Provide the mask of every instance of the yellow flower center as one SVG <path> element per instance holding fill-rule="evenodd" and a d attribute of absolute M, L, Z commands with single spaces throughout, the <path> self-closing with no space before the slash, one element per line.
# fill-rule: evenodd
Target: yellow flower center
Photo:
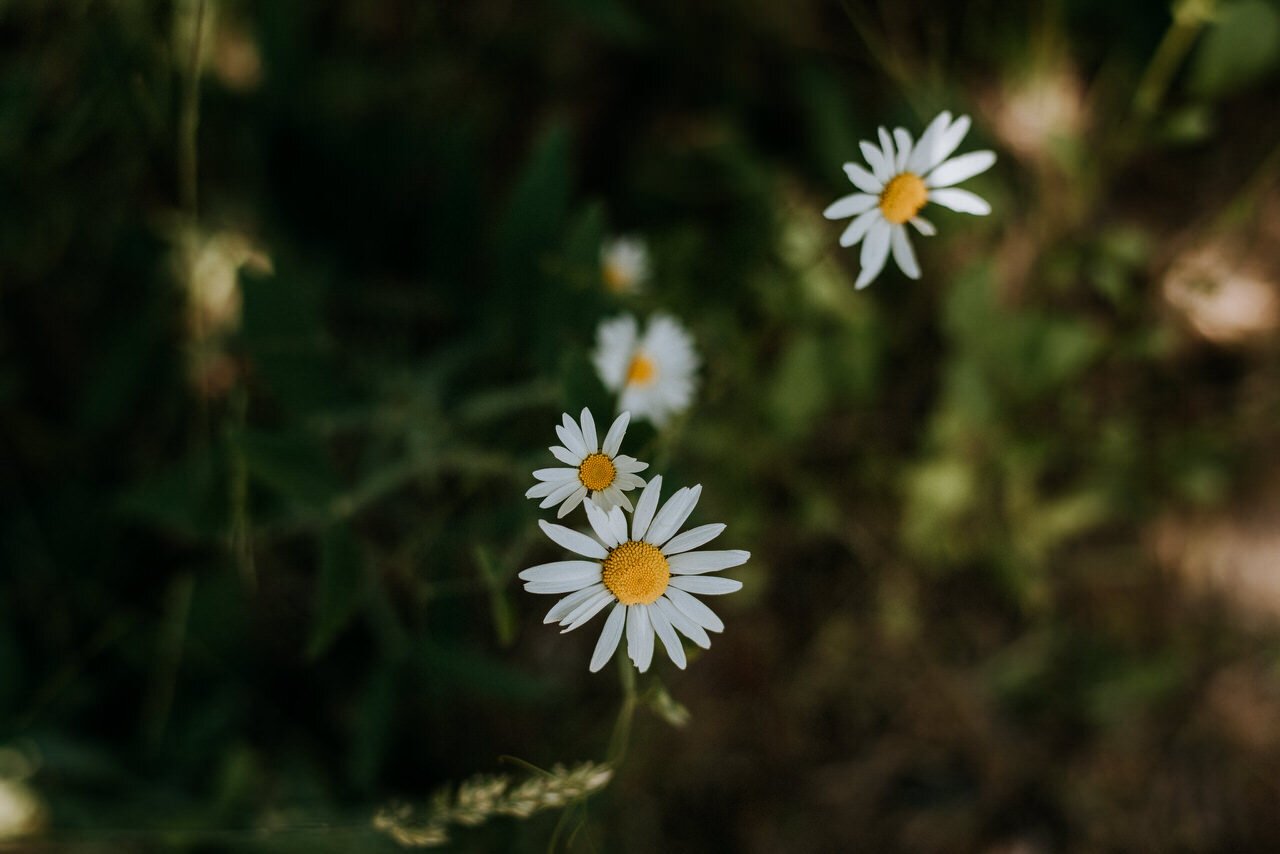
<path fill-rule="evenodd" d="M 594 491 L 603 490 L 612 484 L 616 475 L 616 469 L 610 457 L 602 453 L 596 452 L 588 455 L 581 463 L 578 468 L 578 477 L 582 485 L 588 489 Z"/>
<path fill-rule="evenodd" d="M 891 179 L 880 194 L 879 207 L 885 219 L 892 223 L 901 224 L 913 219 L 927 202 L 927 189 L 923 179 L 912 173 L 904 172 Z"/>
<path fill-rule="evenodd" d="M 613 262 L 606 262 L 603 268 L 603 278 L 607 288 L 614 293 L 622 293 L 630 289 L 632 282 L 630 272 L 621 265 Z"/>
<path fill-rule="evenodd" d="M 657 600 L 667 588 L 670 576 L 669 563 L 658 547 L 645 542 L 631 540 L 622 543 L 612 550 L 603 562 L 602 581 L 623 605 L 651 604 Z"/>
<path fill-rule="evenodd" d="M 642 353 L 637 353 L 633 358 L 628 369 L 626 381 L 628 385 L 647 385 L 653 382 L 657 374 L 657 369 L 654 361 Z"/>

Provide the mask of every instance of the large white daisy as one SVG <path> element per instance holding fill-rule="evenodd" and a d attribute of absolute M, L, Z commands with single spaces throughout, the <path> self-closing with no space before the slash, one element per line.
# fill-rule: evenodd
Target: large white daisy
<path fill-rule="evenodd" d="M 567 412 L 562 415 L 563 423 L 555 428 L 563 445 L 549 448 L 554 457 L 567 466 L 534 470 L 533 475 L 539 482 L 526 492 L 526 498 L 543 498 L 540 507 L 544 509 L 562 501 L 556 518 L 562 518 L 587 497 L 605 510 L 621 505 L 631 510 L 633 505 L 624 493 L 645 484 L 645 480 L 636 474 L 648 467 L 648 463 L 618 453 L 630 418 L 630 412 L 620 413 L 600 443 L 593 417 L 588 409 L 584 408 L 577 423 Z"/>
<path fill-rule="evenodd" d="M 644 334 L 640 335 L 636 318 L 626 315 L 602 322 L 597 331 L 597 345 L 592 359 L 604 386 L 619 394 L 618 407 L 661 426 L 673 415 L 685 410 L 692 401 L 696 370 L 700 362 L 690 336 L 678 322 L 666 315 L 659 314 L 651 318 Z"/>
<path fill-rule="evenodd" d="M 928 202 L 960 212 L 986 216 L 991 210 L 987 202 L 973 193 L 952 186 L 989 169 L 997 159 L 993 151 L 974 151 L 949 159 L 971 126 L 968 115 L 952 121 L 949 111 L 937 115 L 914 146 L 910 134 L 902 128 L 894 129 L 892 138 L 883 126 L 878 131 L 880 146 L 864 141 L 859 144 L 870 171 L 853 162 L 843 165 L 848 177 L 861 192 L 841 198 L 829 206 L 823 214 L 828 220 L 855 217 L 839 238 L 840 246 L 851 247 L 862 241 L 860 260 L 861 270 L 855 286 L 860 289 L 871 283 L 883 269 L 891 249 L 897 266 L 910 278 L 919 279 L 920 270 L 905 227 L 908 222 L 926 237 L 935 234 L 935 226 L 917 214 Z"/>
<path fill-rule="evenodd" d="M 641 290 L 649 275 L 650 269 L 650 260 L 647 245 L 643 239 L 638 237 L 622 236 L 608 241 L 601 246 L 600 256 L 602 276 L 606 287 L 611 291 L 618 294 L 626 294 L 635 293 Z"/>
<path fill-rule="evenodd" d="M 740 581 L 703 574 L 741 565 L 751 556 L 743 550 L 693 551 L 721 534 L 725 524 L 704 525 L 676 534 L 696 506 L 702 486 L 676 490 L 661 509 L 657 509 L 662 478 L 657 476 L 643 489 L 629 524 L 619 506 L 607 512 L 590 503 L 584 504 L 595 537 L 562 526 L 539 522 L 547 536 L 559 545 L 584 558 L 544 564 L 524 570 L 519 575 L 529 593 L 568 594 L 552 607 L 543 622 L 559 622 L 565 633 L 579 627 L 612 604 L 588 668 L 598 672 L 612 656 L 626 627 L 628 656 L 642 673 L 651 665 L 656 633 L 673 662 L 683 670 L 687 663 L 677 631 L 704 649 L 711 646 L 707 631 L 723 631 L 723 622 L 693 594 L 712 595 L 731 593 L 741 588 Z"/>

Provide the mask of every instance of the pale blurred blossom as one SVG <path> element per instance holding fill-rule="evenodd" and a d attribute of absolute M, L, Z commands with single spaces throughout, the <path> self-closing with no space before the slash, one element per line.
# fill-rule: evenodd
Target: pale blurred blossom
<path fill-rule="evenodd" d="M 7 840 L 32 834 L 41 829 L 45 823 L 45 809 L 42 803 L 31 788 L 21 781 L 0 778 L 0 841 Z"/>
<path fill-rule="evenodd" d="M 621 236 L 607 241 L 601 248 L 601 265 L 602 277 L 607 289 L 616 294 L 631 294 L 642 290 L 650 274 L 650 257 L 647 244 L 642 238 L 631 236 Z"/>
<path fill-rule="evenodd" d="M 1272 621 L 1280 618 L 1280 508 L 1280 488 L 1274 488 L 1266 495 L 1234 508 L 1192 515 L 1172 514 L 1159 521 L 1153 529 L 1152 543 L 1158 562 L 1183 581 L 1193 591 L 1220 597 L 1244 616 Z"/>
<path fill-rule="evenodd" d="M 199 236 L 187 242 L 179 251 L 180 277 L 186 284 L 192 314 L 193 334 L 202 338 L 237 329 L 241 320 L 242 299 L 239 281 L 240 270 L 245 269 L 260 276 L 274 271 L 269 255 L 256 247 L 248 237 L 236 231 L 222 231 L 205 236 Z"/>
<path fill-rule="evenodd" d="M 1085 129 L 1088 117 L 1082 82 L 1071 65 L 1063 62 L 1032 70 L 1005 83 L 983 102 L 990 115 L 994 131 L 1008 149 L 1026 160 L 1039 160 L 1051 155 L 1054 142 L 1079 138 Z"/>
<path fill-rule="evenodd" d="M 1274 333 L 1280 323 L 1280 300 L 1275 283 L 1262 275 L 1240 248 L 1226 243 L 1216 243 L 1186 251 L 1172 264 L 1161 285 L 1164 298 L 1199 335 L 1213 342 L 1223 344 L 1238 343 Z"/>

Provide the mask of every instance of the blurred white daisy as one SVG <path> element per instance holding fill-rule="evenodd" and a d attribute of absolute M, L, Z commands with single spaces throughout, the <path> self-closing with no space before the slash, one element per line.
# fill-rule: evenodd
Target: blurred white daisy
<path fill-rule="evenodd" d="M 647 418 L 660 427 L 673 415 L 685 410 L 691 402 L 694 389 L 694 375 L 699 362 L 691 337 L 677 321 L 666 315 L 655 315 L 641 337 L 636 319 L 628 314 L 601 323 L 597 331 L 597 343 L 593 360 L 603 384 L 610 390 L 619 394 L 618 409 L 632 412 L 637 418 Z"/>
<path fill-rule="evenodd" d="M 544 594 L 569 594 L 552 607 L 543 622 L 558 622 L 566 633 L 583 625 L 603 609 L 612 605 L 589 665 L 591 672 L 599 671 L 612 656 L 625 630 L 629 657 L 641 672 L 647 671 L 652 659 L 655 634 L 673 662 L 683 670 L 687 662 L 677 631 L 704 649 L 711 646 L 707 631 L 723 631 L 723 622 L 693 594 L 714 595 L 736 592 L 742 585 L 740 581 L 703 574 L 741 565 L 751 556 L 743 550 L 693 551 L 721 534 L 725 524 L 707 524 L 676 534 L 696 506 L 702 486 L 678 489 L 658 511 L 662 477 L 657 476 L 643 489 L 629 526 L 621 508 L 604 511 L 587 502 L 585 506 L 595 537 L 541 521 L 544 532 L 559 545 L 585 558 L 545 564 L 526 569 L 519 574 L 528 592 Z"/>
<path fill-rule="evenodd" d="M 861 270 L 855 286 L 860 289 L 871 283 L 883 269 L 891 249 L 897 266 L 913 280 L 921 275 L 906 229 L 907 222 L 928 237 L 935 233 L 934 225 L 917 214 L 929 202 L 960 212 L 986 216 L 991 210 L 987 202 L 973 193 L 952 186 L 990 169 L 997 157 L 990 151 L 975 151 L 949 159 L 971 126 L 967 115 L 953 121 L 949 112 L 942 112 L 930 124 L 914 146 L 910 134 L 900 127 L 894 130 L 892 139 L 884 127 L 879 128 L 879 147 L 863 140 L 860 146 L 871 172 L 852 162 L 843 165 L 847 175 L 860 192 L 838 199 L 823 212 L 828 220 L 855 217 L 839 238 L 840 246 L 851 247 L 862 241 Z"/>
<path fill-rule="evenodd" d="M 587 497 L 605 510 L 621 505 L 630 510 L 633 506 L 624 493 L 646 483 L 636 473 L 648 468 L 648 463 L 618 453 L 630 418 L 630 412 L 622 412 L 609 428 L 602 442 L 598 440 L 596 426 L 589 410 L 584 407 L 578 423 L 567 413 L 563 413 L 563 423 L 555 429 L 563 445 L 548 448 L 555 458 L 567 466 L 534 470 L 533 475 L 539 482 L 526 492 L 526 498 L 543 498 L 540 507 L 544 509 L 562 501 L 556 518 L 562 518 Z"/>
<path fill-rule="evenodd" d="M 634 293 L 640 290 L 648 278 L 650 271 L 650 258 L 647 245 L 642 238 L 625 236 L 607 241 L 601 248 L 600 257 L 602 276 L 606 287 L 611 291 L 618 294 Z"/>

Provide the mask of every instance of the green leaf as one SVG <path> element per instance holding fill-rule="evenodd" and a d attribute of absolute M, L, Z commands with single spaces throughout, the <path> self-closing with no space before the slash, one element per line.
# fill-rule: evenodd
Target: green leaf
<path fill-rule="evenodd" d="M 387 752 L 399 691 L 400 679 L 403 669 L 399 662 L 384 661 L 373 670 L 360 702 L 350 744 L 349 761 L 354 782 L 362 791 L 371 788 L 376 780 Z"/>
<path fill-rule="evenodd" d="M 509 286 L 527 280 L 540 255 L 558 242 L 557 238 L 568 207 L 570 184 L 569 134 L 563 125 L 554 124 L 545 132 L 536 145 L 522 175 L 511 194 L 506 210 L 498 226 L 495 241 L 500 278 Z"/>
<path fill-rule="evenodd" d="M 1256 83 L 1275 69 L 1280 59 L 1280 14 L 1267 3 L 1255 0 L 1223 5 L 1214 23 L 1199 45 L 1191 70 L 1190 87 L 1194 94 L 1210 97 L 1220 96 Z"/>
<path fill-rule="evenodd" d="M 490 610 L 495 632 L 501 646 L 508 647 L 514 639 L 516 623 L 514 612 L 507 594 L 505 575 L 497 565 L 489 549 L 478 546 L 475 551 L 476 562 L 480 576 L 489 594 Z"/>
<path fill-rule="evenodd" d="M 117 508 L 121 514 L 190 539 L 213 539 L 222 532 L 225 521 L 225 497 L 221 490 L 215 459 L 210 452 L 195 454 L 159 471 L 125 491 L 118 499 Z"/>
<path fill-rule="evenodd" d="M 251 476 L 295 504 L 310 509 L 326 509 L 338 493 L 340 484 L 323 450 L 311 436 L 297 431 L 272 433 L 245 431 L 235 437 L 246 459 Z"/>
<path fill-rule="evenodd" d="M 333 526 L 323 533 L 321 544 L 320 575 L 315 593 L 315 603 L 311 637 L 307 652 L 308 658 L 315 659 L 324 654 L 335 639 L 347 626 L 365 600 L 366 592 L 364 566 L 359 544 L 345 526 Z"/>
<path fill-rule="evenodd" d="M 665 686 L 660 683 L 653 688 L 648 700 L 651 710 L 673 728 L 682 729 L 691 721 L 691 715 L 687 707 L 673 698 L 667 690 Z"/>

